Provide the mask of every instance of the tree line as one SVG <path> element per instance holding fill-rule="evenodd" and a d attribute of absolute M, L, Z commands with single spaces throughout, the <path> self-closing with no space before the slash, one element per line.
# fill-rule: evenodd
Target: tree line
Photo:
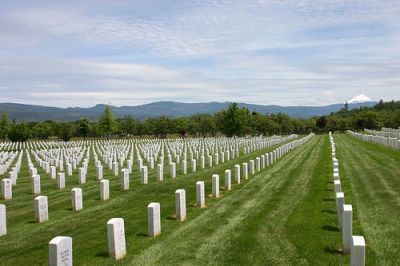
<path fill-rule="evenodd" d="M 8 139 L 12 141 L 25 141 L 32 138 L 39 139 L 57 138 L 67 141 L 73 138 L 108 138 L 138 136 L 136 137 L 151 136 L 162 138 L 173 135 L 182 137 L 189 136 L 201 137 L 214 136 L 221 134 L 231 137 L 235 136 L 256 135 L 290 134 L 294 133 L 303 134 L 314 132 L 320 133 L 330 131 L 361 130 L 365 128 L 374 129 L 385 127 L 399 128 L 400 124 L 400 101 L 385 102 L 381 101 L 373 107 L 365 107 L 349 110 L 347 102 L 341 110 L 327 116 L 313 117 L 306 119 L 294 118 L 281 113 L 273 114 L 263 114 L 252 112 L 246 108 L 239 108 L 237 104 L 233 103 L 226 109 L 214 114 L 196 114 L 189 117 L 174 118 L 163 116 L 155 118 L 149 118 L 143 121 L 130 116 L 114 119 L 112 113 L 111 108 L 107 106 L 97 121 L 92 121 L 86 118 L 75 121 L 61 122 L 51 120 L 38 122 L 18 123 L 9 119 L 7 114 L 3 113 L 0 122 L 0 140 Z"/>

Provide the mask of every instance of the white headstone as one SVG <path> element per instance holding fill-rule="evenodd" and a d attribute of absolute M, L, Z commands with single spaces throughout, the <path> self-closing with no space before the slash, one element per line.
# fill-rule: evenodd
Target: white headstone
<path fill-rule="evenodd" d="M 48 200 L 47 196 L 38 196 L 34 199 L 35 211 L 35 218 L 36 222 L 41 223 L 46 221 L 49 219 L 48 214 Z"/>
<path fill-rule="evenodd" d="M 341 184 L 340 180 L 334 180 L 334 189 L 335 193 L 341 192 Z"/>
<path fill-rule="evenodd" d="M 163 181 L 163 166 L 162 164 L 158 164 L 157 167 L 157 181 Z"/>
<path fill-rule="evenodd" d="M 73 264 L 72 249 L 72 238 L 70 237 L 58 236 L 54 238 L 49 242 L 49 265 L 52 266 L 72 266 Z"/>
<path fill-rule="evenodd" d="M 59 174 L 58 172 L 57 179 L 57 185 L 58 189 L 64 189 L 65 187 L 65 173 L 60 172 Z"/>
<path fill-rule="evenodd" d="M 197 181 L 196 184 L 196 203 L 197 207 L 204 208 L 205 206 L 205 194 L 204 181 Z"/>
<path fill-rule="evenodd" d="M 344 193 L 342 192 L 338 192 L 337 194 L 336 192 L 335 202 L 336 200 L 337 213 L 338 215 L 339 225 L 342 226 L 342 221 L 343 205 L 345 204 L 344 197 Z"/>
<path fill-rule="evenodd" d="M 229 191 L 230 189 L 231 191 L 231 171 L 232 170 L 229 169 L 225 170 L 225 190 Z"/>
<path fill-rule="evenodd" d="M 187 174 L 187 164 L 186 160 L 183 160 L 182 163 L 182 174 L 185 175 Z"/>
<path fill-rule="evenodd" d="M 2 198 L 6 200 L 11 199 L 12 199 L 12 180 L 7 178 L 1 180 L 2 186 Z"/>
<path fill-rule="evenodd" d="M 176 178 L 176 165 L 175 163 L 171 163 L 170 166 L 170 172 L 171 178 Z"/>
<path fill-rule="evenodd" d="M 41 187 L 40 176 L 38 175 L 33 175 L 31 178 L 32 189 L 32 193 L 35 195 L 37 195 L 41 193 Z"/>
<path fill-rule="evenodd" d="M 103 166 L 99 164 L 99 165 L 96 166 L 96 179 L 99 180 L 103 179 Z"/>
<path fill-rule="evenodd" d="M 179 189 L 175 191 L 176 210 L 176 219 L 179 221 L 184 221 L 186 218 L 186 197 L 185 190 L 183 189 Z"/>
<path fill-rule="evenodd" d="M 111 218 L 107 223 L 107 229 L 108 241 L 109 253 L 110 257 L 111 257 L 117 260 L 123 258 L 126 254 L 125 232 L 124 227 L 124 220 L 121 218 Z"/>
<path fill-rule="evenodd" d="M 118 163 L 117 162 L 113 162 L 112 171 L 113 169 L 114 176 L 118 176 Z"/>
<path fill-rule="evenodd" d="M 253 175 L 255 174 L 255 164 L 254 160 L 250 160 L 250 174 Z"/>
<path fill-rule="evenodd" d="M 68 176 L 71 176 L 73 172 L 73 168 L 71 164 L 69 163 L 67 163 L 67 172 Z"/>
<path fill-rule="evenodd" d="M 50 169 L 50 175 L 51 179 L 55 179 L 56 177 L 56 167 L 55 166 L 51 166 Z"/>
<path fill-rule="evenodd" d="M 192 172 L 196 172 L 196 159 L 192 159 L 191 162 Z"/>
<path fill-rule="evenodd" d="M 366 245 L 365 244 L 365 240 L 363 236 L 352 236 L 352 244 L 350 254 L 350 265 L 353 266 L 364 266 L 365 264 L 365 249 Z"/>
<path fill-rule="evenodd" d="M 235 182 L 236 184 L 240 184 L 240 166 L 241 165 L 237 164 L 235 166 Z"/>
<path fill-rule="evenodd" d="M 344 204 L 343 207 L 342 228 L 343 248 L 343 252 L 345 253 L 349 253 L 350 251 L 351 246 L 352 242 L 352 205 L 346 204 Z"/>
<path fill-rule="evenodd" d="M 79 170 L 79 179 L 78 177 L 79 184 L 83 184 L 86 183 L 86 169 L 84 167 L 80 167 Z"/>
<path fill-rule="evenodd" d="M 128 190 L 129 188 L 129 173 L 128 169 L 124 168 L 125 169 L 121 169 L 121 189 L 124 190 Z"/>
<path fill-rule="evenodd" d="M 72 198 L 72 207 L 73 211 L 78 211 L 82 209 L 83 208 L 83 204 L 82 189 L 80 188 L 74 188 L 71 190 Z"/>
<path fill-rule="evenodd" d="M 141 169 L 141 184 L 148 184 L 148 167 L 146 166 L 142 166 Z"/>
<path fill-rule="evenodd" d="M 218 174 L 214 174 L 212 177 L 212 197 L 218 198 L 219 196 L 219 176 Z"/>
<path fill-rule="evenodd" d="M 100 181 L 100 198 L 103 202 L 104 201 L 109 199 L 109 180 L 105 179 L 104 179 Z"/>
<path fill-rule="evenodd" d="M 6 219 L 7 221 L 6 214 L 6 206 L 4 204 L 0 204 L 0 236 L 2 236 L 7 234 L 7 224 Z"/>
<path fill-rule="evenodd" d="M 256 157 L 256 171 L 259 172 L 261 171 L 261 161 L 260 157 Z"/>
<path fill-rule="evenodd" d="M 160 208 L 160 204 L 158 203 L 150 203 L 148 206 L 148 236 L 153 237 L 155 237 L 161 233 L 161 227 Z"/>
<path fill-rule="evenodd" d="M 247 163 L 243 163 L 242 165 L 243 171 L 243 177 L 244 179 L 248 179 L 248 165 Z"/>

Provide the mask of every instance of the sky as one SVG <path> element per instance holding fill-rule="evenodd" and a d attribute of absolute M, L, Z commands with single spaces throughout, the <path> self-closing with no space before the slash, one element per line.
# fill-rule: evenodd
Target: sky
<path fill-rule="evenodd" d="M 298 105 L 323 105 L 343 102 L 360 94 L 364 94 L 375 100 L 400 100 L 400 1 L 370 0 L 326 0 L 206 1 L 119 0 L 41 1 L 0 0 L 0 102 L 12 102 L 64 107 L 89 107 L 97 104 L 136 105 L 159 101 L 204 102 L 215 101 L 219 102 L 232 101 L 259 104 Z"/>

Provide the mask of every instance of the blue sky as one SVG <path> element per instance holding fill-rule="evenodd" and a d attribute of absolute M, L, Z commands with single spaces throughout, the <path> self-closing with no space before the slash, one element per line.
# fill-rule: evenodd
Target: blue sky
<path fill-rule="evenodd" d="M 300 105 L 321 105 L 343 102 L 359 94 L 365 94 L 375 100 L 400 99 L 400 1 L 369 0 L 351 1 L 321 1 L 317 0 L 291 1 L 272 0 L 268 1 L 110 1 L 103 0 L 91 1 L 14 1 L 1 0 L 0 5 L 0 102 L 14 102 L 55 106 L 92 106 L 99 103 L 118 105 L 135 105 L 163 100 L 191 102 L 234 101 L 261 104 Z"/>

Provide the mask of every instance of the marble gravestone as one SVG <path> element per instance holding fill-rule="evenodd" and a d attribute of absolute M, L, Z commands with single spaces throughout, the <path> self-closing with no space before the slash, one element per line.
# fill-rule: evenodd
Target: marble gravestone
<path fill-rule="evenodd" d="M 141 184 L 148 184 L 148 167 L 146 166 L 142 166 L 141 169 Z"/>
<path fill-rule="evenodd" d="M 158 164 L 157 167 L 157 181 L 163 181 L 163 166 L 162 164 Z"/>
<path fill-rule="evenodd" d="M 236 184 L 240 184 L 240 166 L 241 165 L 237 164 L 235 166 L 235 182 Z"/>
<path fill-rule="evenodd" d="M 343 252 L 345 253 L 349 253 L 350 251 L 351 246 L 352 242 L 352 205 L 346 204 L 343 205 L 342 220 L 342 228 L 343 248 Z"/>
<path fill-rule="evenodd" d="M 366 246 L 365 244 L 365 240 L 363 236 L 352 236 L 352 242 L 350 254 L 350 265 L 353 266 L 364 266 L 365 264 L 365 250 Z"/>
<path fill-rule="evenodd" d="M 7 233 L 7 226 L 6 219 L 7 221 L 6 214 L 6 206 L 4 204 L 0 204 L 0 236 L 6 235 Z"/>
<path fill-rule="evenodd" d="M 12 180 L 7 178 L 1 180 L 2 186 L 2 198 L 6 200 L 11 199 L 12 199 Z"/>
<path fill-rule="evenodd" d="M 229 169 L 225 170 L 225 190 L 229 191 L 230 189 L 231 191 L 231 171 L 232 170 Z"/>
<path fill-rule="evenodd" d="M 155 202 L 148 204 L 148 236 L 153 237 L 155 237 L 161 233 L 161 228 L 160 209 L 160 204 L 158 203 L 153 203 Z"/>
<path fill-rule="evenodd" d="M 184 189 L 177 189 L 175 193 L 176 211 L 176 219 L 179 221 L 184 221 L 186 218 L 186 194 Z"/>
<path fill-rule="evenodd" d="M 57 178 L 57 185 L 58 189 L 64 189 L 65 187 L 65 173 L 58 173 Z"/>
<path fill-rule="evenodd" d="M 100 181 L 100 198 L 103 202 L 104 201 L 109 199 L 109 180 L 105 179 L 104 179 Z"/>
<path fill-rule="evenodd" d="M 124 190 L 129 190 L 129 184 L 130 186 L 129 181 L 130 181 L 129 178 L 129 173 L 128 169 L 124 168 L 125 169 L 121 169 L 121 189 Z"/>
<path fill-rule="evenodd" d="M 72 237 L 58 236 L 54 238 L 49 242 L 49 265 L 52 266 L 72 266 L 73 264 L 72 249 Z"/>
<path fill-rule="evenodd" d="M 205 206 L 205 196 L 204 181 L 197 181 L 196 184 L 196 203 L 197 207 L 204 208 Z"/>
<path fill-rule="evenodd" d="M 219 176 L 218 174 L 214 174 L 212 177 L 212 197 L 217 198 L 219 197 Z"/>
<path fill-rule="evenodd" d="M 37 223 L 41 223 L 46 221 L 49 219 L 48 212 L 48 200 L 47 196 L 38 196 L 34 199 L 35 211 L 35 220 Z"/>
<path fill-rule="evenodd" d="M 123 258 L 126 254 L 125 229 L 124 231 L 124 220 L 121 218 L 111 218 L 107 223 L 107 231 L 108 241 L 109 255 L 116 260 Z"/>
<path fill-rule="evenodd" d="M 80 188 L 74 188 L 71 190 L 72 200 L 72 207 L 73 211 L 78 211 L 82 209 L 83 209 L 83 204 L 82 189 Z"/>
<path fill-rule="evenodd" d="M 96 166 L 96 179 L 99 180 L 103 179 L 103 166 L 99 164 L 99 165 Z"/>
<path fill-rule="evenodd" d="M 41 187 L 40 176 L 38 175 L 33 175 L 31 178 L 32 189 L 32 193 L 35 195 L 37 195 L 41 193 Z"/>

